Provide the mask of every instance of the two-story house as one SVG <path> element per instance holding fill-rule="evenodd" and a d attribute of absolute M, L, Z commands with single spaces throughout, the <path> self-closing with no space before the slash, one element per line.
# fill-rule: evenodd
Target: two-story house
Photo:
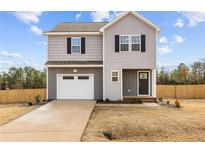
<path fill-rule="evenodd" d="M 107 99 L 112 100 L 122 100 L 127 97 L 156 97 L 156 38 L 159 28 L 143 17 L 132 11 L 121 13 L 117 18 L 110 22 L 71 23 L 67 22 L 59 24 L 51 30 L 43 34 L 48 35 L 48 57 L 45 65 L 47 68 L 47 99 L 96 99 L 103 100 Z"/>

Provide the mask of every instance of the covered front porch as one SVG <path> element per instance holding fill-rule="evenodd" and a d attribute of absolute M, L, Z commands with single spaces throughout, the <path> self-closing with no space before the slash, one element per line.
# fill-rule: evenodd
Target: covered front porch
<path fill-rule="evenodd" d="M 138 102 L 140 103 L 145 102 L 156 102 L 156 70 L 154 69 L 123 69 L 122 72 L 122 87 L 123 101 L 127 103 Z"/>

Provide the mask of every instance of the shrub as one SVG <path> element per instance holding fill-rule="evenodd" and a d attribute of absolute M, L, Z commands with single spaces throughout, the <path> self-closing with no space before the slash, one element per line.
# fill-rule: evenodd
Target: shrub
<path fill-rule="evenodd" d="M 41 99 L 40 95 L 36 95 L 38 96 L 35 96 L 35 100 L 36 104 L 40 104 L 41 100 Z"/>
<path fill-rule="evenodd" d="M 179 100 L 177 100 L 175 101 L 175 105 L 177 108 L 181 108 L 181 104 Z"/>
<path fill-rule="evenodd" d="M 161 97 L 159 97 L 159 101 L 162 102 L 163 100 L 163 98 Z"/>
<path fill-rule="evenodd" d="M 170 101 L 167 100 L 167 104 L 170 104 Z"/>
<path fill-rule="evenodd" d="M 32 106 L 33 105 L 32 102 L 28 102 L 28 104 L 27 102 L 28 106 Z"/>

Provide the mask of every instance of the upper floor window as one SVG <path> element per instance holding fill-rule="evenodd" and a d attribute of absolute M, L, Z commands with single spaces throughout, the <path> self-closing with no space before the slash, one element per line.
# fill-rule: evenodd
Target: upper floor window
<path fill-rule="evenodd" d="M 132 37 L 131 41 L 132 39 L 131 45 L 132 51 L 140 51 L 141 46 L 140 48 L 141 44 L 141 39 L 140 35 L 135 35 L 137 36 L 130 36 Z"/>
<path fill-rule="evenodd" d="M 141 35 L 120 35 L 120 39 L 119 43 L 120 47 L 119 46 L 120 51 L 140 51 L 141 49 Z"/>
<path fill-rule="evenodd" d="M 80 53 L 81 51 L 81 38 L 77 37 L 72 37 L 71 40 L 71 47 L 72 53 Z"/>
<path fill-rule="evenodd" d="M 122 36 L 124 35 L 120 36 L 120 51 L 129 51 L 129 36 Z"/>

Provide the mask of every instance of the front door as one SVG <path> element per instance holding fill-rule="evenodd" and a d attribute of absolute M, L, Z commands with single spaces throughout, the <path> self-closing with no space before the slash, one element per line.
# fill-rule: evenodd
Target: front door
<path fill-rule="evenodd" d="M 139 95 L 149 95 L 149 72 L 139 72 L 138 78 L 139 82 L 138 81 L 139 86 L 137 87 L 139 87 L 138 92 Z"/>

